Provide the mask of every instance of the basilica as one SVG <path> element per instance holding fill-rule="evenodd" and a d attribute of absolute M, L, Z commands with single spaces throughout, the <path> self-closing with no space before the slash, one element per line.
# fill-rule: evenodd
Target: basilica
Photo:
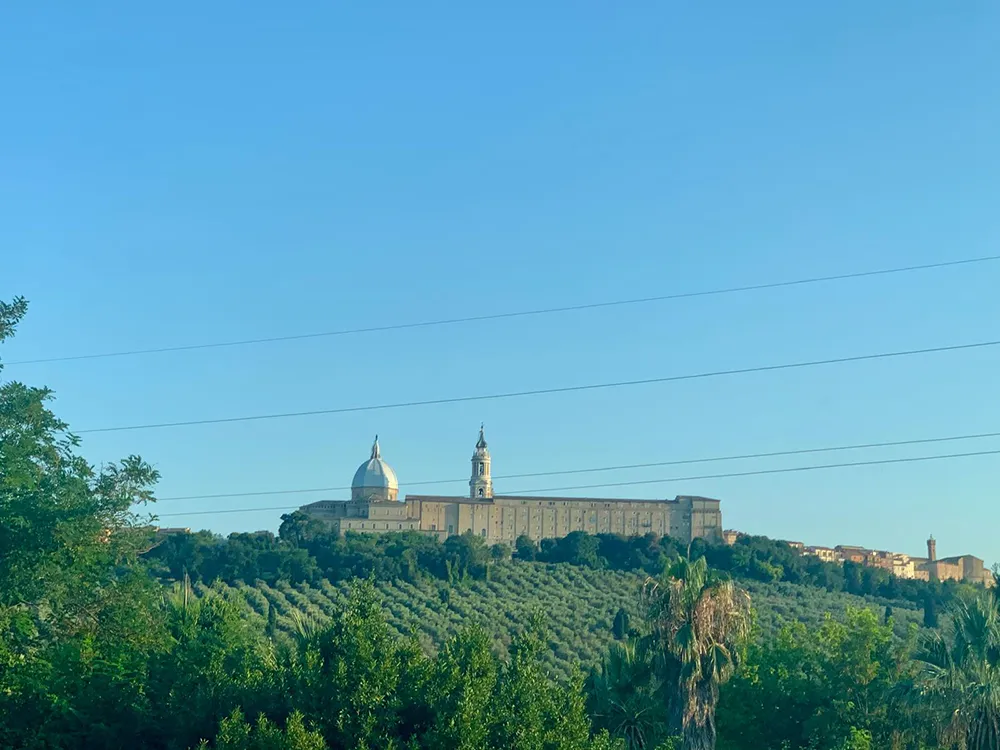
<path fill-rule="evenodd" d="M 302 506 L 302 511 L 333 526 L 340 532 L 380 533 L 411 530 L 436 535 L 440 538 L 470 532 L 483 538 L 490 545 L 501 542 L 512 545 L 518 536 L 525 535 L 534 540 L 563 537 L 574 531 L 640 536 L 652 533 L 657 536 L 669 536 L 686 543 L 696 538 L 722 542 L 722 520 L 719 500 L 694 496 L 679 496 L 671 500 L 564 497 L 536 497 L 494 494 L 491 457 L 482 427 L 472 455 L 468 496 L 407 495 L 400 499 L 396 474 L 384 459 L 376 436 L 369 459 L 354 474 L 350 501 L 321 501 Z"/>

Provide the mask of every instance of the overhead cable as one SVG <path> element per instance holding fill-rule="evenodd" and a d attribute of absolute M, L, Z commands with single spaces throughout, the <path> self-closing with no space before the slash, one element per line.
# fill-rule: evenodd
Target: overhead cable
<path fill-rule="evenodd" d="M 495 475 L 491 478 L 499 480 L 593 473 L 706 463 L 767 458 L 854 450 L 905 446 L 993 438 L 1000 437 L 1000 432 L 970 434 L 891 441 L 863 443 L 791 450 L 750 453 L 700 458 L 550 471 Z M 214 499 L 328 492 L 351 491 L 351 486 L 302 488 L 279 490 L 239 492 L 159 497 L 156 502 L 187 500 Z M 406 482 L 405 487 L 447 484 L 469 483 L 469 477 L 460 478 Z"/>
<path fill-rule="evenodd" d="M 962 458 L 1000 455 L 1000 449 L 995 450 L 913 457 L 851 462 L 749 471 L 666 478 L 585 485 L 540 488 L 501 493 L 498 497 L 515 497 L 540 493 L 585 489 L 601 488 L 715 479 L 723 479 L 847 468 L 947 460 Z M 175 512 L 157 515 L 157 517 L 191 516 L 236 513 L 242 513 L 287 510 L 294 510 L 301 506 L 277 506 L 262 508 L 244 508 Z M 343 502 L 343 500 L 324 499 L 316 502 Z M 592 498 L 595 500 L 615 500 L 610 498 Z M 587 501 L 591 498 L 579 498 Z"/>
<path fill-rule="evenodd" d="M 247 346 L 288 341 L 343 336 L 461 324 L 475 322 L 544 315 L 663 302 L 667 301 L 765 290 L 904 273 L 983 263 L 1000 260 L 1000 254 L 941 262 L 805 278 L 791 280 L 643 297 L 477 315 L 334 330 L 329 331 L 203 343 L 29 359 L 6 362 L 5 366 L 11 366 L 124 357 L 153 354 Z"/>
<path fill-rule="evenodd" d="M 839 364 L 995 347 L 1000 344 L 1000 340 L 980 342 L 814 360 L 693 373 L 631 380 L 506 392 L 480 395 L 449 397 L 381 404 L 290 412 L 143 424 L 74 430 L 76 434 L 101 433 L 247 422 L 311 416 L 328 415 L 462 403 L 622 388 L 708 378 L 778 371 Z"/>

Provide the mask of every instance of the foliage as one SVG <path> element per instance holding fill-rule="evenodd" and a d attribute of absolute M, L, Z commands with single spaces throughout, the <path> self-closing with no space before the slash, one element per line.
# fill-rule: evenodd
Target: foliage
<path fill-rule="evenodd" d="M 712 746 L 715 721 L 721 748 L 840 750 L 931 747 L 996 748 L 1000 742 L 1000 617 L 996 598 L 968 586 L 887 580 L 880 571 L 822 564 L 770 539 L 748 538 L 729 549 L 696 540 L 686 561 L 674 539 L 575 534 L 539 545 L 526 538 L 490 548 L 471 534 L 440 541 L 420 534 L 349 535 L 342 540 L 302 513 L 284 515 L 279 533 L 154 535 L 138 510 L 151 501 L 157 472 L 137 456 L 96 468 L 77 455 L 78 441 L 49 409 L 51 391 L 9 381 L 0 389 L 0 747 L 180 750 L 191 747 L 264 750 L 389 749 L 658 750 Z M 27 307 L 21 299 L 0 304 L 0 341 L 11 335 Z M 926 624 L 937 626 L 938 607 L 958 607 L 941 631 L 928 633 L 914 660 L 921 604 Z M 744 587 L 756 602 L 756 637 L 744 646 L 751 612 Z M 842 622 L 822 613 L 843 610 L 845 603 L 857 604 Z M 663 571 L 661 579 L 648 582 L 643 610 L 638 607 L 642 581 Z"/>
<path fill-rule="evenodd" d="M 715 747 L 716 735 L 715 717 L 720 688 L 739 667 L 751 627 L 751 605 L 749 595 L 730 580 L 712 576 L 705 558 L 694 561 L 683 559 L 668 569 L 660 579 L 647 581 L 643 596 L 651 629 L 650 640 L 655 653 L 655 663 L 663 685 L 671 733 L 681 735 L 683 750 L 711 749 Z"/>
<path fill-rule="evenodd" d="M 552 681 L 540 658 L 549 639 L 536 621 L 513 637 L 508 660 L 474 632 L 454 638 L 437 656 L 424 653 L 415 639 L 400 639 L 387 622 L 380 597 L 371 583 L 357 583 L 349 596 L 328 611 L 326 623 L 291 611 L 285 599 L 260 617 L 272 620 L 271 634 L 246 614 L 248 598 L 192 589 L 190 579 L 237 579 L 258 570 L 274 581 L 324 581 L 318 572 L 330 547 L 340 573 L 401 571 L 417 574 L 421 564 L 452 581 L 483 580 L 494 558 L 479 538 L 459 537 L 440 544 L 422 539 L 348 540 L 345 545 L 308 548 L 320 530 L 296 517 L 284 525 L 285 540 L 266 533 L 234 535 L 224 542 L 209 534 L 166 537 L 148 560 L 179 581 L 168 592 L 152 577 L 140 553 L 151 548 L 152 533 L 132 509 L 152 500 L 150 489 L 157 473 L 137 457 L 96 470 L 75 454 L 77 441 L 47 408 L 50 391 L 7 382 L 0 387 L 0 717 L 0 746 L 23 748 L 128 748 L 170 750 L 194 747 L 239 748 L 523 748 L 527 750 L 611 750 L 615 745 L 605 732 L 592 737 L 580 676 Z M 0 340 L 10 334 L 26 308 L 24 301 L 0 305 Z M 292 621 L 295 637 L 279 637 L 278 610 Z M 377 553 L 350 556 L 369 544 Z"/>
<path fill-rule="evenodd" d="M 667 717 L 661 685 L 655 667 L 654 651 L 648 638 L 612 643 L 600 669 L 593 673 L 589 681 L 590 711 L 597 726 L 607 729 L 611 735 L 623 739 L 627 750 L 645 750 L 660 746 L 656 743 L 667 741 Z"/>
<path fill-rule="evenodd" d="M 132 509 L 151 500 L 150 486 L 159 478 L 157 472 L 136 456 L 96 469 L 74 453 L 78 440 L 48 408 L 52 391 L 15 382 L 0 383 L 0 714 L 7 718 L 0 727 L 0 746 L 13 746 L 18 727 L 48 724 L 69 738 L 82 729 L 77 706 L 113 713 L 143 710 L 147 702 L 142 689 L 146 659 L 166 647 L 167 634 L 162 621 L 149 613 L 160 591 L 137 558 L 149 542 L 149 531 Z M 22 298 L 0 305 L 0 342 L 11 335 L 28 306 Z M 101 736 L 100 721 L 90 731 Z"/>
<path fill-rule="evenodd" d="M 234 709 L 232 713 L 222 721 L 219 731 L 211 746 L 217 750 L 326 750 L 327 746 L 321 733 L 306 728 L 302 714 L 295 711 L 290 715 L 285 730 L 281 729 L 263 715 L 259 716 L 256 724 L 252 726 L 246 721 L 240 709 Z M 204 739 L 198 748 L 207 750 L 209 743 Z"/>
<path fill-rule="evenodd" d="M 612 632 L 616 640 L 623 640 L 629 635 L 630 629 L 630 617 L 628 611 L 624 608 L 619 608 L 615 616 L 612 626 Z"/>
<path fill-rule="evenodd" d="M 926 707 L 934 718 L 938 737 L 942 744 L 957 744 L 970 750 L 991 750 L 1000 746 L 1000 610 L 993 595 L 982 595 L 971 602 L 959 604 L 954 620 L 953 634 L 950 639 L 938 631 L 929 637 L 917 657 L 918 672 L 915 694 L 919 705 Z"/>
<path fill-rule="evenodd" d="M 887 747 L 920 734 L 918 727 L 896 721 L 901 714 L 893 699 L 897 686 L 908 679 L 908 653 L 914 642 L 894 639 L 892 627 L 881 623 L 875 610 L 851 608 L 844 623 L 827 618 L 820 628 L 810 629 L 799 623 L 787 625 L 775 638 L 752 642 L 743 670 L 722 690 L 719 717 L 720 746 L 731 749 L 778 748 L 784 743 L 790 748 L 820 748 L 863 747 L 864 736 L 875 737 L 875 747 Z"/>
<path fill-rule="evenodd" d="M 937 605 L 933 597 L 927 596 L 924 601 L 923 608 L 923 623 L 926 628 L 937 628 L 939 625 L 939 619 L 937 611 Z"/>
<path fill-rule="evenodd" d="M 442 543 L 437 538 L 415 532 L 376 535 L 351 532 L 342 538 L 301 511 L 283 516 L 278 538 L 269 532 L 235 533 L 224 539 L 206 531 L 189 534 L 171 534 L 150 550 L 147 556 L 162 577 L 178 580 L 187 572 L 193 580 L 208 582 L 223 580 L 229 583 L 264 581 L 272 585 L 280 581 L 316 584 L 322 580 L 337 581 L 374 576 L 380 580 L 418 580 L 425 577 L 434 577 L 456 583 L 485 578 L 490 564 L 510 557 L 504 548 L 489 549 L 482 539 L 470 533 L 451 537 Z"/>
<path fill-rule="evenodd" d="M 415 582 L 428 577 L 463 585 L 487 578 L 495 565 L 511 558 L 512 550 L 501 543 L 489 549 L 481 538 L 469 533 L 440 542 L 438 538 L 412 531 L 375 534 L 349 533 L 342 538 L 303 511 L 283 515 L 278 537 L 266 532 L 232 534 L 226 540 L 207 532 L 169 537 L 149 553 L 162 575 L 177 581 L 187 571 L 195 581 L 211 582 L 220 579 L 232 584 L 262 580 L 272 585 L 280 581 L 318 585 L 323 579 L 333 582 L 372 576 L 381 581 L 400 580 Z M 837 564 L 824 562 L 773 539 L 745 536 L 732 545 L 714 544 L 698 539 L 691 546 L 691 559 L 704 558 L 712 569 L 728 574 L 748 586 L 754 583 L 789 583 L 829 592 L 845 592 L 874 599 L 884 606 L 906 601 L 908 608 L 924 607 L 926 627 L 937 627 L 937 611 L 977 589 L 972 584 L 897 579 L 886 571 L 848 562 Z M 675 539 L 650 535 L 635 537 L 577 531 L 559 539 L 545 539 L 540 545 L 523 535 L 514 541 L 513 557 L 520 561 L 571 565 L 590 569 L 635 572 L 655 576 L 688 551 Z"/>
<path fill-rule="evenodd" d="M 644 578 L 632 573 L 513 561 L 492 565 L 490 581 L 472 580 L 459 587 L 427 577 L 414 581 L 375 581 L 391 631 L 401 638 L 415 635 L 425 651 L 431 653 L 469 624 L 480 626 L 489 634 L 495 650 L 506 654 L 513 639 L 536 610 L 544 611 L 549 628 L 548 644 L 541 657 L 549 674 L 561 680 L 569 680 L 575 665 L 587 670 L 599 666 L 614 639 L 613 622 L 620 609 L 628 613 L 631 633 L 643 627 L 637 594 Z M 347 580 L 332 584 L 323 580 L 318 585 L 258 582 L 255 587 L 240 583 L 233 586 L 218 581 L 209 587 L 197 583 L 198 591 L 217 593 L 234 602 L 262 628 L 273 617 L 272 630 L 285 639 L 297 631 L 293 613 L 321 626 L 327 623 L 345 600 L 353 582 Z M 761 640 L 774 637 L 787 622 L 800 621 L 813 629 L 821 627 L 829 611 L 842 619 L 848 607 L 861 608 L 877 606 L 864 598 L 797 585 L 746 583 L 754 601 Z M 919 611 L 896 604 L 894 627 L 900 638 L 905 636 L 909 626 L 920 621 Z"/>

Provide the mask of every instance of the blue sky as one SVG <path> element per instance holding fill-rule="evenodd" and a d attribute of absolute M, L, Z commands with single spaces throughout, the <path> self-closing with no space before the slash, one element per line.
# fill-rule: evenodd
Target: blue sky
<path fill-rule="evenodd" d="M 381 3 L 172 3 L 161 7 L 123 2 L 21 4 L 0 11 L 0 296 L 26 295 L 33 306 L 18 336 L 1 352 L 5 361 L 351 328 L 724 287 L 994 254 L 1000 238 L 1000 6 L 984 2 L 790 3 Z M 382 403 L 650 377 L 998 338 L 1000 262 L 839 283 L 546 316 L 215 350 L 15 366 L 3 374 L 56 389 L 56 410 L 77 429 Z M 1000 430 L 996 348 L 958 353 L 544 397 L 224 425 L 86 435 L 82 450 L 95 464 L 138 452 L 161 469 L 163 496 L 348 485 L 375 432 L 402 483 L 466 477 L 478 425 L 485 421 L 497 475 Z M 726 527 L 820 544 L 853 543 L 918 553 L 932 531 L 942 554 L 972 553 L 996 561 L 997 456 L 947 461 L 598 490 L 602 494 L 645 497 L 703 494 L 722 498 Z M 1000 440 L 610 473 L 609 482 L 1000 448 Z M 237 530 L 277 527 L 275 511 L 189 516 L 168 514 L 295 504 L 339 493 L 162 502 L 162 524 Z M 573 476 L 496 482 L 498 492 L 601 480 Z M 462 492 L 461 483 L 414 487 L 416 492 Z"/>

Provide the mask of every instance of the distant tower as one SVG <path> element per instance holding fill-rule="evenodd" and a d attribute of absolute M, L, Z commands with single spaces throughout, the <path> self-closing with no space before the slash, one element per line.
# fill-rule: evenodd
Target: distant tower
<path fill-rule="evenodd" d="M 928 559 L 932 562 L 936 560 L 936 541 L 932 534 L 927 541 L 927 545 Z"/>
<path fill-rule="evenodd" d="M 483 426 L 481 425 L 479 436 L 472 459 L 472 469 L 470 483 L 470 497 L 475 499 L 493 498 L 493 491 L 491 473 L 491 457 L 484 436 Z"/>

